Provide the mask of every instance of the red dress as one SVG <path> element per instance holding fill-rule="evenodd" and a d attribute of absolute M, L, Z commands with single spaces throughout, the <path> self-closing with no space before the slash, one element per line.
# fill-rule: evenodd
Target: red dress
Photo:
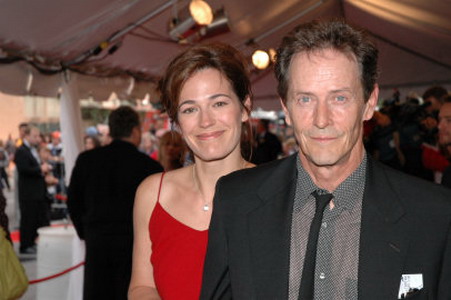
<path fill-rule="evenodd" d="M 152 243 L 152 249 L 151 262 L 153 266 L 154 276 L 155 283 L 160 296 L 164 300 L 170 300 L 174 299 L 179 300 L 199 299 L 201 287 L 204 262 L 208 239 L 208 230 L 199 231 L 185 225 L 170 215 L 159 203 L 159 199 L 164 173 L 162 174 L 157 202 L 149 221 L 149 232 Z"/>

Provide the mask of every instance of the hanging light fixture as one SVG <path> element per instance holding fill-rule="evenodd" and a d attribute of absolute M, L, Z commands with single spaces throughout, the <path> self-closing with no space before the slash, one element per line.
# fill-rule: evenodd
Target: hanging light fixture
<path fill-rule="evenodd" d="M 209 25 L 213 20 L 213 13 L 211 8 L 208 3 L 202 0 L 192 0 L 189 6 L 190 13 L 192 17 L 196 22 L 197 24 L 202 25 Z"/>
<path fill-rule="evenodd" d="M 252 57 L 252 61 L 254 66 L 259 69 L 265 69 L 269 66 L 270 58 L 267 52 L 262 50 L 257 50 L 253 53 Z"/>
<path fill-rule="evenodd" d="M 271 49 L 268 49 L 269 56 L 271 60 L 272 63 L 275 63 L 276 57 L 276 50 L 273 48 L 269 48 Z"/>

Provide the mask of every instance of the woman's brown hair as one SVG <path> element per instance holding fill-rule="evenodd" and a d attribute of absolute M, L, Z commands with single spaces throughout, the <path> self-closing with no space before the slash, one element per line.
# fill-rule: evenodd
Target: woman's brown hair
<path fill-rule="evenodd" d="M 197 72 L 206 69 L 210 68 L 218 70 L 229 82 L 234 92 L 238 98 L 242 109 L 246 110 L 250 117 L 250 108 L 245 106 L 246 98 L 252 98 L 251 85 L 248 73 L 246 61 L 239 51 L 229 45 L 217 42 L 207 44 L 197 45 L 190 48 L 181 53 L 172 60 L 168 66 L 164 75 L 159 81 L 158 86 L 162 104 L 171 120 L 178 125 L 178 107 L 180 94 L 185 82 Z M 248 121 L 242 131 L 242 143 L 249 143 L 252 138 L 251 131 L 250 121 Z"/>

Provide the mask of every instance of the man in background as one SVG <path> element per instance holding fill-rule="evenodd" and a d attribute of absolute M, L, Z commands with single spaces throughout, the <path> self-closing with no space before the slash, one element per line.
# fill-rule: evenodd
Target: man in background
<path fill-rule="evenodd" d="M 256 130 L 255 147 L 253 151 L 251 160 L 253 163 L 258 165 L 264 163 L 272 161 L 277 159 L 279 154 L 282 154 L 282 145 L 278 137 L 274 134 L 270 132 L 269 127 L 270 121 L 266 119 L 259 119 Z"/>
<path fill-rule="evenodd" d="M 38 237 L 37 228 L 49 225 L 49 204 L 46 195 L 46 185 L 44 175 L 50 170 L 50 166 L 46 163 L 41 163 L 37 149 L 40 139 L 40 132 L 38 128 L 27 126 L 24 131 L 24 135 L 22 141 L 22 145 L 17 149 L 14 160 L 18 174 L 18 191 L 20 214 L 20 254 L 36 254 L 36 248 L 35 239 Z"/>
<path fill-rule="evenodd" d="M 428 113 L 432 114 L 433 117 L 437 118 L 440 109 L 444 101 L 444 100 L 448 93 L 446 89 L 444 87 L 440 86 L 435 86 L 428 88 L 423 94 L 422 99 L 423 97 L 424 104 L 423 104 L 425 108 Z"/>
<path fill-rule="evenodd" d="M 80 238 L 85 240 L 86 252 L 84 286 L 84 299 L 126 299 L 131 273 L 133 234 L 132 214 L 135 192 L 141 181 L 148 176 L 154 173 L 163 171 L 162 167 L 155 161 L 138 150 L 141 138 L 141 133 L 139 115 L 132 108 L 123 106 L 113 111 L 109 117 L 109 122 L 110 135 L 113 140 L 109 145 L 81 153 L 77 159 L 71 178 L 68 193 L 68 204 L 69 212 L 76 230 Z"/>
<path fill-rule="evenodd" d="M 438 125 L 439 133 L 439 143 L 441 147 L 442 147 L 446 157 L 451 161 L 451 96 L 447 96 L 445 100 L 440 109 L 439 114 L 439 121 Z M 441 184 L 450 188 L 451 188 L 451 166 L 448 166 L 444 171 L 442 175 Z"/>

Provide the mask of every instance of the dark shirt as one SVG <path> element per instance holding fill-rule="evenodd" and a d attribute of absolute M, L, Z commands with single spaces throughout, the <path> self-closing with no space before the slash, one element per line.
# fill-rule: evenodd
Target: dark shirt
<path fill-rule="evenodd" d="M 346 299 L 350 300 L 357 299 L 358 265 L 360 238 L 360 230 L 363 194 L 365 184 L 367 159 L 365 155 L 363 160 L 357 169 L 343 182 L 333 192 L 334 209 L 330 210 L 328 205 L 324 212 L 322 225 L 320 231 L 318 241 L 315 274 L 315 299 Z M 294 203 L 290 252 L 289 300 L 298 299 L 299 289 L 310 227 L 315 211 L 315 198 L 311 195 L 314 191 L 327 192 L 317 187 L 313 182 L 310 176 L 297 158 L 298 178 Z"/>

